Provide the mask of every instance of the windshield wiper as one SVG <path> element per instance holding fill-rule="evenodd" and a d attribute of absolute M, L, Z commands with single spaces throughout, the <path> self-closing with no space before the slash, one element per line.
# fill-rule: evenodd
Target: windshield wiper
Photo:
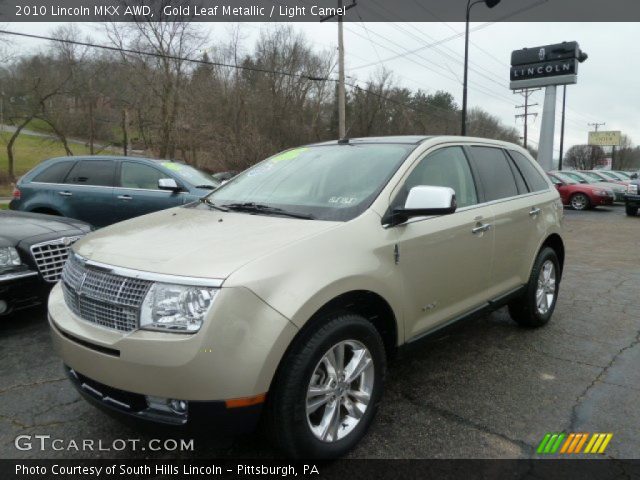
<path fill-rule="evenodd" d="M 297 213 L 284 210 L 283 209 L 262 204 L 257 204 L 253 202 L 246 202 L 244 203 L 237 203 L 225 204 L 224 207 L 230 210 L 251 213 L 279 215 L 303 219 L 313 219 L 315 218 L 312 214 Z"/>
<path fill-rule="evenodd" d="M 200 185 L 196 185 L 195 188 L 208 189 L 214 190 L 213 189 L 217 188 L 216 186 L 209 184 L 204 184 Z"/>
<path fill-rule="evenodd" d="M 200 203 L 203 203 L 210 207 L 210 208 L 226 212 L 230 211 L 228 210 L 230 209 L 220 206 L 219 206 L 209 200 L 208 197 L 203 197 L 199 199 Z"/>

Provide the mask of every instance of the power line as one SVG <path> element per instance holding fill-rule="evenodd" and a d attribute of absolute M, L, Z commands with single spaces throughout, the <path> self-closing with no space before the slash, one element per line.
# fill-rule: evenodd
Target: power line
<path fill-rule="evenodd" d="M 189 62 L 197 64 L 223 67 L 263 73 L 274 74 L 305 79 L 313 81 L 328 81 L 338 83 L 337 79 L 326 77 L 319 77 L 307 74 L 275 70 L 271 70 L 263 68 L 219 62 L 208 60 L 190 58 L 145 51 L 142 50 L 130 49 L 79 41 L 75 40 L 58 38 L 12 31 L 0 29 L 0 34 L 17 36 L 62 43 L 101 49 L 121 53 L 126 53 Z M 355 83 L 345 82 L 345 85 L 373 95 L 381 99 L 420 113 L 424 113 L 438 117 L 434 112 L 429 112 L 423 111 L 411 105 L 399 101 L 366 88 L 361 87 Z M 434 105 L 429 108 L 438 109 L 450 113 L 454 112 Z M 441 115 L 439 118 L 447 118 Z"/>

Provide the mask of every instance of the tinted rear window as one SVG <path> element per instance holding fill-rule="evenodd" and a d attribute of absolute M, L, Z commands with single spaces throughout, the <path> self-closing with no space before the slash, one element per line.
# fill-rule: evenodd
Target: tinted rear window
<path fill-rule="evenodd" d="M 74 161 L 61 161 L 63 162 L 58 162 L 46 168 L 41 172 L 36 175 L 32 180 L 36 182 L 47 183 L 63 183 L 65 178 L 74 164 Z"/>
<path fill-rule="evenodd" d="M 549 189 L 548 184 L 537 169 L 532 164 L 530 160 L 520 153 L 515 151 L 509 151 L 510 154 L 524 178 L 531 192 L 535 192 Z"/>
<path fill-rule="evenodd" d="M 115 162 L 108 160 L 88 160 L 78 162 L 68 174 L 65 183 L 74 184 L 100 186 L 113 186 L 114 182 Z"/>
<path fill-rule="evenodd" d="M 498 148 L 488 147 L 475 147 L 470 147 L 477 170 L 482 184 L 484 188 L 485 197 L 485 201 L 491 201 L 518 195 L 518 191 L 513 173 L 503 150 Z"/>

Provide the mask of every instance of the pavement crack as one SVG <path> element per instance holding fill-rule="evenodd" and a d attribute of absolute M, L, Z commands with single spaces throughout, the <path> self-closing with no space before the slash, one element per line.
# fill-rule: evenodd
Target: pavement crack
<path fill-rule="evenodd" d="M 463 416 L 449 410 L 437 406 L 429 402 L 421 402 L 417 400 L 412 396 L 404 392 L 400 392 L 401 396 L 413 405 L 420 408 L 426 408 L 434 412 L 451 421 L 453 421 L 463 426 L 472 428 L 488 434 L 496 436 L 516 446 L 530 455 L 533 455 L 535 448 L 522 440 L 512 438 L 503 433 L 495 431 L 485 425 L 473 421 Z"/>
<path fill-rule="evenodd" d="M 66 377 L 61 378 L 49 379 L 31 383 L 20 384 L 9 387 L 0 391 L 0 395 L 16 390 L 20 389 L 25 388 L 35 387 L 47 384 L 54 383 L 66 380 Z"/>
<path fill-rule="evenodd" d="M 584 399 L 592 388 L 593 388 L 599 383 L 605 383 L 601 380 L 608 371 L 622 354 L 626 351 L 640 344 L 640 331 L 638 331 L 634 339 L 627 345 L 618 350 L 612 357 L 610 361 L 606 364 L 592 381 L 577 397 L 572 407 L 568 431 L 575 431 L 578 421 L 578 416 L 577 411 Z"/>

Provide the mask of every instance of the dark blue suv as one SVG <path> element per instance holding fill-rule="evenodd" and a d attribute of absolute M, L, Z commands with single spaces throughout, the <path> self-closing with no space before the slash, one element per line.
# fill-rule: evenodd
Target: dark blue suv
<path fill-rule="evenodd" d="M 63 157 L 46 160 L 22 177 L 17 185 L 9 208 L 16 210 L 52 214 L 83 220 L 97 227 L 101 227 L 141 215 L 195 201 L 219 186 L 220 182 L 209 175 L 193 167 L 180 162 L 131 157 L 103 156 L 85 157 Z"/>

